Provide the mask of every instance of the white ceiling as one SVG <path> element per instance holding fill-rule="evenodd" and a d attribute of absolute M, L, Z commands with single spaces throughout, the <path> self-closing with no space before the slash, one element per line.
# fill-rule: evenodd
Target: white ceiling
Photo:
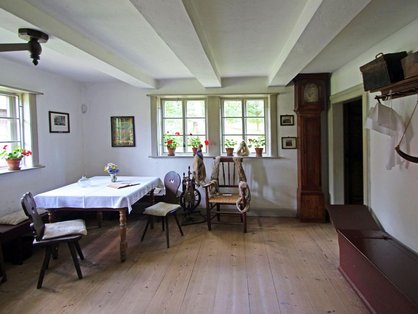
<path fill-rule="evenodd" d="M 222 78 L 239 77 L 265 77 L 269 86 L 285 86 L 299 73 L 332 72 L 418 17 L 418 0 L 184 0 L 0 0 L 0 43 L 14 43 L 25 42 L 18 37 L 18 28 L 32 28 L 41 30 L 51 37 L 43 46 L 38 68 L 85 82 L 97 82 L 119 80 L 138 87 L 158 88 L 158 80 L 194 78 L 204 87 L 222 87 Z M 1 52 L 0 57 L 31 65 L 29 51 L 17 52 Z"/>

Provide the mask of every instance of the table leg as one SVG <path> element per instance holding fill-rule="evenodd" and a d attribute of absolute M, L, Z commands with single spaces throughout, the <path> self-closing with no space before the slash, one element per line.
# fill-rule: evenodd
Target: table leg
<path fill-rule="evenodd" d="M 48 219 L 49 223 L 51 223 L 55 222 L 55 216 L 53 211 L 52 210 L 48 210 Z"/>
<path fill-rule="evenodd" d="M 120 210 L 119 208 L 119 213 L 120 233 L 120 254 L 121 262 L 124 262 L 126 259 L 127 251 L 126 253 L 127 248 L 126 233 L 127 229 L 126 224 L 126 208 L 122 208 Z"/>
<path fill-rule="evenodd" d="M 103 216 L 103 212 L 101 211 L 97 211 L 96 214 L 97 223 L 99 228 L 103 227 L 102 226 Z"/>

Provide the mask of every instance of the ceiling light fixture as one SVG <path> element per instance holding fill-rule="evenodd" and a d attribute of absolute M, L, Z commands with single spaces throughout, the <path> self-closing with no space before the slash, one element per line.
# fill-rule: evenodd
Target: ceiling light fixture
<path fill-rule="evenodd" d="M 0 44 L 0 52 L 15 51 L 20 51 L 27 50 L 31 53 L 30 57 L 31 57 L 35 66 L 38 64 L 42 50 L 40 43 L 46 43 L 50 37 L 48 35 L 38 30 L 31 29 L 27 28 L 20 28 L 18 31 L 19 37 L 25 40 L 28 40 L 28 43 L 4 44 Z"/>

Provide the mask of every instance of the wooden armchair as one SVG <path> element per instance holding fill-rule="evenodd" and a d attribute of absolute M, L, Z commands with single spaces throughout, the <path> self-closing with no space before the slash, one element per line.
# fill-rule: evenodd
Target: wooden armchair
<path fill-rule="evenodd" d="M 213 223 L 221 223 L 221 215 L 226 215 L 239 216 L 240 221 L 243 225 L 243 232 L 247 233 L 247 213 L 250 203 L 250 192 L 246 180 L 245 172 L 242 167 L 242 163 L 243 159 L 238 157 L 231 157 L 217 156 L 214 161 L 214 166 L 212 171 L 211 180 L 208 184 L 204 185 L 206 197 L 207 221 L 208 229 L 210 231 Z"/>

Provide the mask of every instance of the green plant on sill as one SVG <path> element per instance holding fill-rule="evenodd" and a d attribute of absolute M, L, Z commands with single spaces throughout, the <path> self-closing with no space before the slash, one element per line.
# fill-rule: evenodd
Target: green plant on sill
<path fill-rule="evenodd" d="M 224 143 L 226 148 L 234 148 L 237 143 L 236 140 L 227 138 L 225 139 L 225 143 Z"/>
<path fill-rule="evenodd" d="M 252 148 L 250 147 L 254 146 L 256 148 L 260 148 L 265 146 L 266 140 L 265 141 L 265 136 L 260 136 L 257 138 L 252 138 L 248 139 L 249 143 L 248 147 Z"/>
<path fill-rule="evenodd" d="M 188 142 L 188 146 L 195 147 L 193 148 L 198 148 L 201 143 L 201 141 L 199 137 L 195 136 L 196 137 L 190 137 Z M 192 135 L 191 133 L 190 135 Z"/>

